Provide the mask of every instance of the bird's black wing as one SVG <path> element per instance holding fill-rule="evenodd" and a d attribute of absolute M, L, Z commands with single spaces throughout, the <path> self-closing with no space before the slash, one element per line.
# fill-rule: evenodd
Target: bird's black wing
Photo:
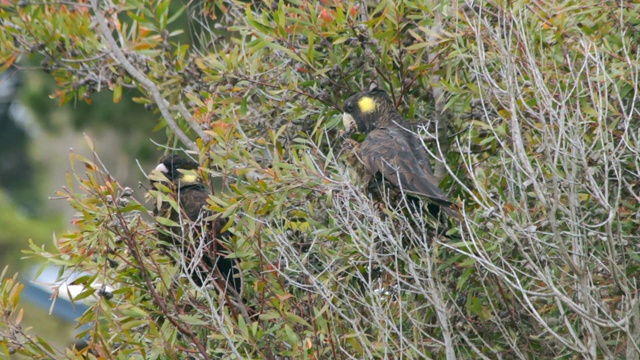
<path fill-rule="evenodd" d="M 453 204 L 438 187 L 432 173 L 425 171 L 423 162 L 414 154 L 414 150 L 405 135 L 406 130 L 396 127 L 379 128 L 370 132 L 360 146 L 362 160 L 368 172 L 373 175 L 379 173 L 388 181 L 401 188 L 406 192 L 422 196 L 443 207 L 448 207 Z"/>
<path fill-rule="evenodd" d="M 196 184 L 194 185 L 184 186 L 178 190 L 179 192 L 180 206 L 184 214 L 193 222 L 200 220 L 201 221 L 208 216 L 205 214 L 201 214 L 205 211 L 203 208 L 207 203 L 207 199 L 209 195 L 209 192 L 203 184 Z"/>
<path fill-rule="evenodd" d="M 425 150 L 423 143 L 420 138 L 418 134 L 413 132 L 408 129 L 404 130 L 403 134 L 407 139 L 411 147 L 412 152 L 416 157 L 420 166 L 425 173 L 434 179 L 435 179 L 428 153 Z"/>
<path fill-rule="evenodd" d="M 217 268 L 224 280 L 224 284 L 227 284 L 239 293 L 241 290 L 241 279 L 236 276 L 239 272 L 238 267 L 238 260 L 234 258 L 228 258 L 229 252 L 220 239 L 229 237 L 230 233 L 222 231 L 229 219 L 220 218 L 213 220 L 207 220 L 206 226 L 198 227 L 200 231 L 205 230 L 208 245 L 203 256 L 205 273 L 207 269 Z M 192 222 L 202 222 L 209 217 L 209 213 L 204 207 L 207 203 L 207 199 L 209 195 L 209 191 L 201 184 L 185 186 L 180 189 L 180 202 L 182 210 Z M 191 276 L 197 284 L 201 282 L 206 274 L 196 273 Z M 209 239 L 215 239 L 211 242 Z"/>

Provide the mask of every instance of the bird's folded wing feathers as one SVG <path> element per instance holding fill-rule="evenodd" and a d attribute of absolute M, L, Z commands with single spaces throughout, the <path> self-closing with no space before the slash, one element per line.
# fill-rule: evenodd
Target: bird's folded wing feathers
<path fill-rule="evenodd" d="M 437 204 L 443 206 L 450 206 L 452 203 L 438 187 L 433 175 L 426 172 L 421 161 L 417 158 L 405 136 L 401 133 L 402 129 L 384 128 L 372 131 L 361 144 L 361 152 L 362 160 L 367 170 L 372 174 L 380 173 L 385 179 L 407 192 L 426 197 Z"/>
<path fill-rule="evenodd" d="M 199 187 L 184 187 L 179 190 L 181 192 L 180 197 L 180 205 L 183 210 L 186 214 L 190 221 L 194 221 L 201 220 L 207 217 L 207 215 L 200 215 L 204 211 L 203 208 L 207 203 L 207 199 L 209 195 L 209 192 Z"/>

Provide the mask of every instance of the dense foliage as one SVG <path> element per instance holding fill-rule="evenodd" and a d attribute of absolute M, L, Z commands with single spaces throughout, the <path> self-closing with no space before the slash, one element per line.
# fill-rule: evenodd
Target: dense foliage
<path fill-rule="evenodd" d="M 83 335 L 90 339 L 89 356 L 151 358 L 485 358 L 639 358 L 640 304 L 638 297 L 638 195 L 640 118 L 638 113 L 640 5 L 589 1 L 531 2 L 346 1 L 196 2 L 185 5 L 166 0 L 103 2 L 51 3 L 3 2 L 0 12 L 2 57 L 7 67 L 25 56 L 42 56 L 42 69 L 56 79 L 58 101 L 90 101 L 92 93 L 109 91 L 118 103 L 127 89 L 138 89 L 135 101 L 156 112 L 170 139 L 167 150 L 182 147 L 201 162 L 203 175 L 224 185 L 210 199 L 210 209 L 232 219 L 230 247 L 241 261 L 245 286 L 242 296 L 223 296 L 214 288 L 196 288 L 172 261 L 165 248 L 158 245 L 154 222 L 147 214 L 143 190 L 123 189 L 98 160 L 71 153 L 73 170 L 61 194 L 78 213 L 71 232 L 57 240 L 57 250 L 32 247 L 31 252 L 61 266 L 90 274 L 75 281 L 87 288 L 76 300 L 95 295 L 101 297 L 78 322 L 92 325 Z M 353 183 L 339 155 L 340 106 L 345 97 L 374 83 L 390 92 L 402 115 L 419 124 L 444 190 L 461 205 L 462 222 L 449 221 L 447 235 L 437 230 L 428 215 L 408 213 L 400 206 L 381 206 L 367 197 L 366 189 Z M 0 350 L 42 358 L 75 357 L 71 351 L 58 351 L 20 327 L 21 312 L 15 308 L 20 285 L 6 277 L 0 289 Z M 175 23 L 185 15 L 189 20 L 187 29 Z M 112 294 L 98 284 L 114 287 Z"/>

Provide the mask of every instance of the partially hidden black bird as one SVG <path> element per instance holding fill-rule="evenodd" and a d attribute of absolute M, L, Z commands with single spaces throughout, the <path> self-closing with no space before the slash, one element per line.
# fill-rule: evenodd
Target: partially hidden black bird
<path fill-rule="evenodd" d="M 405 121 L 395 108 L 389 96 L 384 90 L 378 89 L 373 90 L 357 93 L 349 97 L 344 104 L 343 111 L 343 124 L 345 128 L 344 141 L 344 148 L 348 151 L 347 160 L 367 182 L 373 178 L 380 177 L 406 193 L 426 198 L 429 202 L 438 206 L 448 215 L 455 218 L 460 218 L 455 205 L 438 186 L 431 167 L 429 156 L 420 139 L 415 132 L 410 131 L 411 125 Z M 350 138 L 353 133 L 365 134 L 365 138 L 360 144 Z"/>
<path fill-rule="evenodd" d="M 180 250 L 188 261 L 193 261 L 197 254 L 201 254 L 201 260 L 189 275 L 198 286 L 202 286 L 206 277 L 212 275 L 212 279 L 222 279 L 218 283 L 223 290 L 229 287 L 240 293 L 242 285 L 239 276 L 238 259 L 228 257 L 229 253 L 222 240 L 227 239 L 231 234 L 227 231 L 223 231 L 229 219 L 219 217 L 212 220 L 211 211 L 207 210 L 206 205 L 210 192 L 197 171 L 199 163 L 176 155 L 168 155 L 161 158 L 159 163 L 150 176 L 152 188 L 157 189 L 158 193 L 153 210 L 154 216 L 169 219 L 164 225 L 159 225 L 160 240 L 171 243 Z M 170 199 L 179 207 L 172 206 Z"/>

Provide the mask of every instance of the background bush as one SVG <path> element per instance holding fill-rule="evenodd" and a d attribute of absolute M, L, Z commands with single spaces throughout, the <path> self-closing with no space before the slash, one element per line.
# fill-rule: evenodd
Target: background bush
<path fill-rule="evenodd" d="M 141 188 L 130 198 L 99 161 L 73 154 L 68 186 L 61 193 L 77 211 L 71 233 L 57 240 L 58 249 L 31 248 L 31 252 L 59 265 L 91 274 L 76 281 L 88 286 L 80 298 L 101 293 L 100 283 L 114 287 L 113 296 L 102 296 L 78 322 L 92 325 L 83 335 L 91 339 L 91 356 L 234 358 L 626 358 L 639 358 L 640 311 L 637 292 L 638 165 L 639 5 L 588 1 L 560 3 L 395 1 L 367 2 L 214 2 L 126 1 L 105 4 L 95 0 L 73 4 L 3 3 L 0 13 L 2 54 L 6 67 L 22 57 L 41 57 L 41 67 L 57 80 L 57 100 L 90 102 L 93 93 L 109 91 L 117 103 L 126 95 L 155 113 L 169 138 L 167 149 L 182 148 L 199 160 L 209 178 L 221 179 L 224 187 L 210 198 L 210 208 L 232 218 L 230 247 L 241 261 L 245 286 L 241 299 L 192 286 L 158 245 Z M 439 235 L 427 218 L 389 207 L 383 210 L 353 183 L 339 156 L 340 106 L 347 96 L 373 84 L 387 90 L 406 119 L 423 124 L 422 133 L 443 187 L 462 206 L 462 223 L 450 222 L 449 237 Z M 23 329 L 15 303 L 20 285 L 6 277 L 2 286 L 1 351 L 40 357 L 70 358 L 75 354 L 52 348 Z"/>

